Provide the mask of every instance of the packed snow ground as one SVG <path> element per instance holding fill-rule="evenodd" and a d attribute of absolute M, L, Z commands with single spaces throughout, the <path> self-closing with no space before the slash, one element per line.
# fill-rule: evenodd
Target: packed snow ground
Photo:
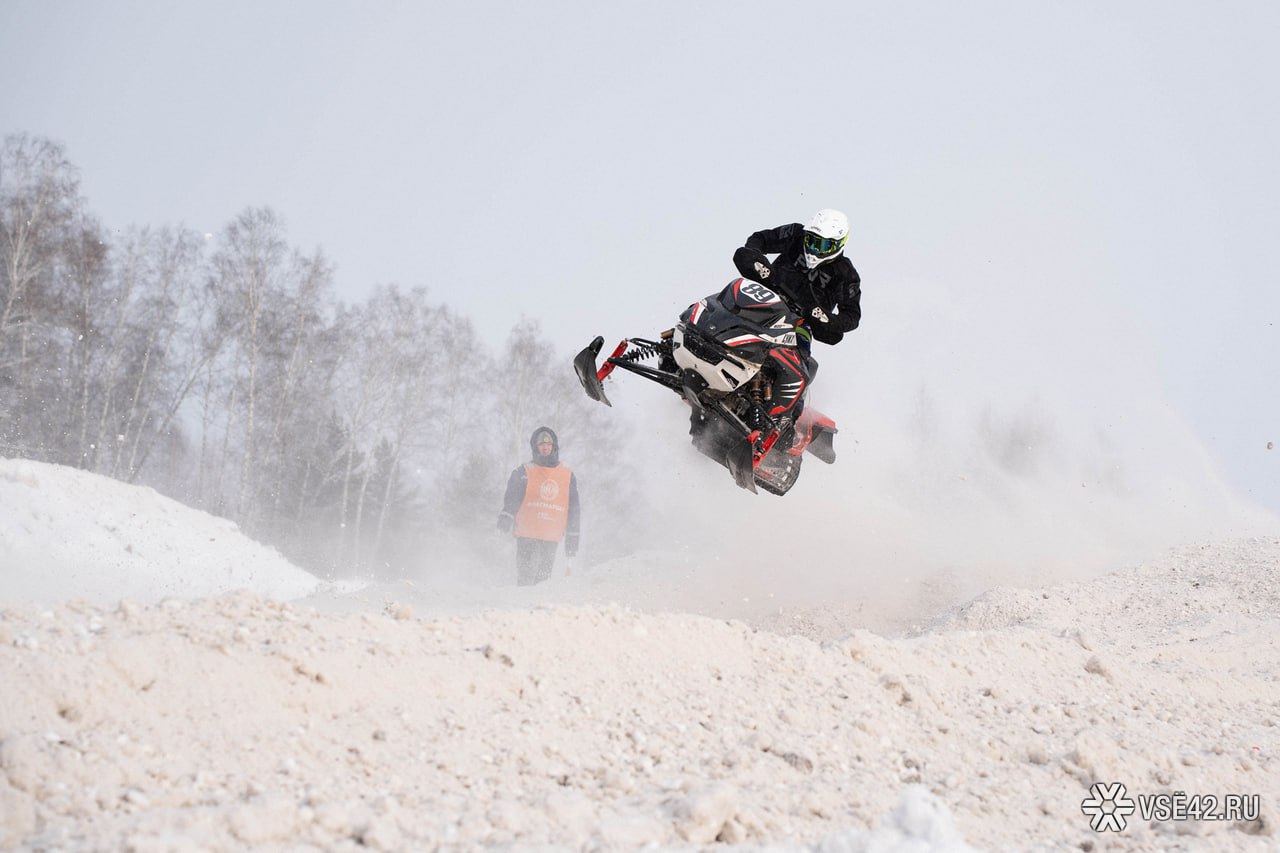
<path fill-rule="evenodd" d="M 443 604 L 436 589 L 404 582 L 340 595 L 240 535 L 233 526 L 141 490 L 52 466 L 0 459 L 0 848 L 87 850 L 411 849 L 516 845 L 586 849 L 737 847 L 865 851 L 1028 850 L 1274 850 L 1280 842 L 1280 536 L 1256 536 L 1181 547 L 1083 581 L 1023 588 L 997 587 L 937 613 L 900 606 L 892 632 L 857 627 L 861 608 L 773 606 L 752 590 L 701 585 L 692 563 L 656 573 L 642 557 L 564 577 L 533 590 L 457 587 Z M 1259 794 L 1259 817 L 1219 822 L 1129 820 L 1122 833 L 1095 833 L 1080 806 L 1096 783 L 1122 782 L 1129 793 Z M 604 599 L 639 579 L 649 595 L 615 606 Z M 659 612 L 680 599 L 699 613 Z"/>

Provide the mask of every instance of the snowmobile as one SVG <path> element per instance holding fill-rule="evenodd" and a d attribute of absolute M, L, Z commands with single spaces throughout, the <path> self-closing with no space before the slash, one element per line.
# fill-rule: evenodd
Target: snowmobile
<path fill-rule="evenodd" d="M 794 419 L 769 413 L 776 385 L 794 376 L 780 377 L 775 365 L 780 361 L 805 359 L 811 381 L 818 364 L 797 345 L 804 321 L 775 292 L 755 282 L 738 277 L 717 293 L 699 300 L 682 313 L 677 324 L 654 339 L 624 338 L 598 368 L 596 364 L 605 340 L 598 336 L 574 358 L 575 371 L 588 397 L 611 406 L 602 383 L 618 367 L 675 391 L 690 407 L 690 432 L 695 448 L 727 468 L 737 485 L 755 493 L 758 488 L 783 496 L 796 483 L 805 451 L 829 464 L 834 462 L 833 436 L 838 431 L 833 420 L 804 404 L 805 386 L 791 410 L 800 414 Z M 770 351 L 781 348 L 783 359 L 770 358 Z"/>

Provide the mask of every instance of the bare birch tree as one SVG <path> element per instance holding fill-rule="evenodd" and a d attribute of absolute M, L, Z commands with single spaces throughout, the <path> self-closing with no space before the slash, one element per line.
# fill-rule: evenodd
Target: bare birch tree
<path fill-rule="evenodd" d="M 0 449 L 41 457 L 45 436 L 39 423 L 23 423 L 48 414 L 52 401 L 44 398 L 36 387 L 36 365 L 49 366 L 35 336 L 37 324 L 50 320 L 53 279 L 70 224 L 81 207 L 77 175 L 59 144 L 22 134 L 6 136 L 0 158 Z"/>
<path fill-rule="evenodd" d="M 219 249 L 213 257 L 214 285 L 218 290 L 222 324 L 230 329 L 234 345 L 231 364 L 232 382 L 226 404 L 227 415 L 223 447 L 223 465 L 228 461 L 233 440 L 238 442 L 239 472 L 233 505 L 235 517 L 243 524 L 254 518 L 259 452 L 257 428 L 260 401 L 259 376 L 264 348 L 271 342 L 265 309 L 273 292 L 283 287 L 282 278 L 287 270 L 288 250 L 282 233 L 283 226 L 276 214 L 268 208 L 250 209 L 243 212 L 223 230 Z"/>
<path fill-rule="evenodd" d="M 158 445 L 174 432 L 176 419 L 190 396 L 203 367 L 217 347 L 200 345 L 212 335 L 213 307 L 199 280 L 202 244 L 199 236 L 189 230 L 164 228 L 157 231 L 149 229 L 129 231 L 127 244 L 136 242 L 150 259 L 148 277 L 139 299 L 130 335 L 141 343 L 136 368 L 127 377 L 130 402 L 120 430 L 126 437 L 113 461 L 109 475 L 135 481 Z"/>

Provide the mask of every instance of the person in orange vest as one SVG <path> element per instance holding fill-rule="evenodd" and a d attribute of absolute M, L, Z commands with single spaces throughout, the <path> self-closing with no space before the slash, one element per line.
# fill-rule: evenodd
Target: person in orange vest
<path fill-rule="evenodd" d="M 508 482 L 503 507 L 497 521 L 499 531 L 512 533 L 516 539 L 517 585 L 532 585 L 550 578 L 559 541 L 563 538 L 566 558 L 573 559 L 577 552 L 580 533 L 580 506 L 575 475 L 572 469 L 560 463 L 558 439 L 553 429 L 543 426 L 534 431 L 530 439 L 533 459 L 512 471 Z"/>

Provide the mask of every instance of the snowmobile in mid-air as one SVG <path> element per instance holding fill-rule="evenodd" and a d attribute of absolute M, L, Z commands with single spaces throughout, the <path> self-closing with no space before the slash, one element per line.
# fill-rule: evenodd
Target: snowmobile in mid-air
<path fill-rule="evenodd" d="M 797 482 L 805 450 L 827 463 L 834 463 L 833 435 L 838 431 L 833 420 L 803 404 L 807 386 L 789 412 L 800 411 L 799 417 L 780 416 L 770 401 L 782 395 L 781 382 L 795 384 L 798 376 L 784 367 L 805 358 L 810 381 L 818 364 L 797 346 L 803 322 L 773 290 L 741 277 L 684 310 L 676 326 L 661 333 L 657 339 L 624 338 L 602 365 L 596 364 L 605 341 L 599 336 L 574 358 L 574 368 L 585 391 L 592 399 L 611 405 L 601 383 L 616 367 L 634 373 L 674 391 L 690 405 L 690 432 L 695 448 L 728 468 L 736 484 L 755 493 L 757 487 L 781 496 Z M 641 363 L 657 358 L 657 365 Z"/>

